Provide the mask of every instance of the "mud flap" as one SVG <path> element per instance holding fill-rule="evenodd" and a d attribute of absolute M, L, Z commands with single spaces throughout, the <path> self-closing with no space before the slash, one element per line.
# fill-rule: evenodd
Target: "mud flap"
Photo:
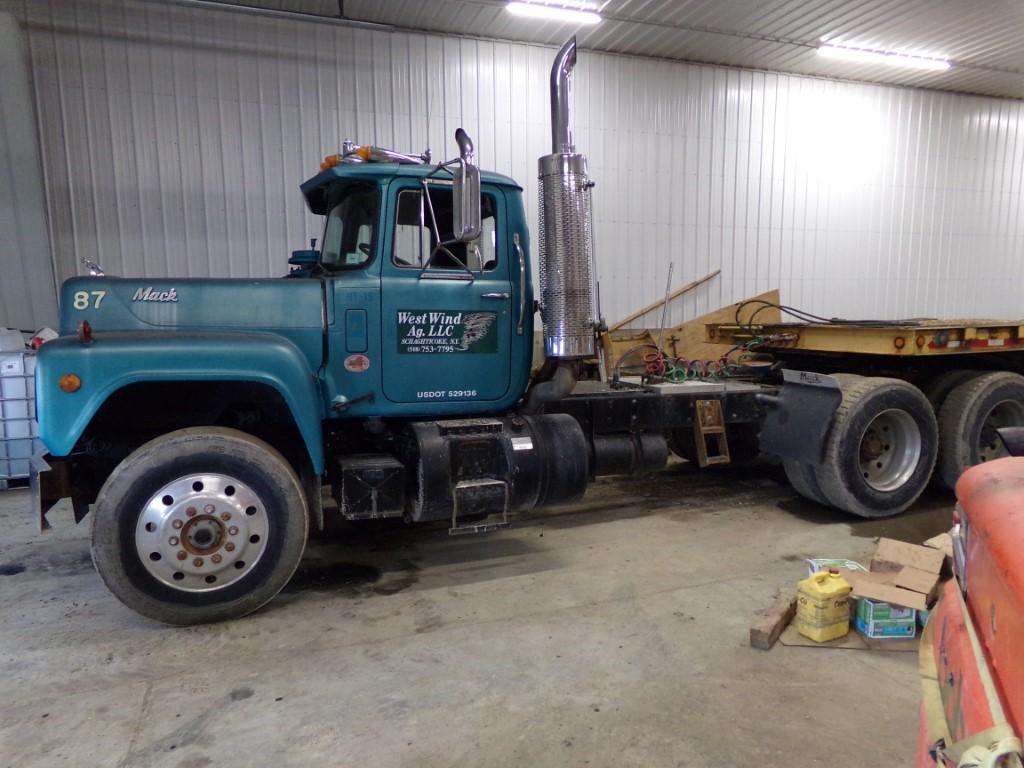
<path fill-rule="evenodd" d="M 843 398 L 839 383 L 833 376 L 810 372 L 783 370 L 784 384 L 777 395 L 758 395 L 757 399 L 766 407 L 766 413 L 760 435 L 761 452 L 815 466 L 821 462 L 825 443 L 834 414 Z"/>
<path fill-rule="evenodd" d="M 29 463 L 29 477 L 31 512 L 33 519 L 36 523 L 40 532 L 47 530 L 51 527 L 46 518 L 46 514 L 52 505 L 52 503 L 44 509 L 42 498 L 43 494 L 42 488 L 43 476 L 49 473 L 52 469 L 50 465 L 45 459 L 45 454 L 40 453 L 32 456 Z"/>
<path fill-rule="evenodd" d="M 63 498 L 72 497 L 75 522 L 79 524 L 88 512 L 88 501 L 78 497 L 73 489 L 71 464 L 65 459 L 54 459 L 44 452 L 32 456 L 29 465 L 29 478 L 31 513 L 39 531 L 43 532 L 52 528 L 46 516 L 50 509 Z"/>

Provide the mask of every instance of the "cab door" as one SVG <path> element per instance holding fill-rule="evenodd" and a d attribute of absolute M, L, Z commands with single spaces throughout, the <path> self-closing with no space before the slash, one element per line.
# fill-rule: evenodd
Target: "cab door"
<path fill-rule="evenodd" d="M 393 402 L 434 404 L 473 401 L 484 403 L 504 398 L 511 386 L 512 289 L 508 248 L 504 235 L 505 199 L 500 190 L 484 186 L 482 194 L 482 234 L 474 244 L 457 243 L 438 247 L 451 238 L 451 187 L 430 182 L 428 195 L 420 183 L 407 179 L 394 182 L 388 208 L 390 219 L 381 259 L 381 332 L 384 397 Z"/>

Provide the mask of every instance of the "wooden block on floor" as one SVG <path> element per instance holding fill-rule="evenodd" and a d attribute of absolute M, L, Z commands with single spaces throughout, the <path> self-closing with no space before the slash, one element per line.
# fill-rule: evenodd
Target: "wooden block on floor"
<path fill-rule="evenodd" d="M 758 619 L 750 629 L 750 643 L 751 647 L 763 650 L 770 650 L 781 633 L 792 620 L 796 611 L 796 597 L 793 593 L 789 595 L 780 595 L 774 604 L 760 613 Z"/>

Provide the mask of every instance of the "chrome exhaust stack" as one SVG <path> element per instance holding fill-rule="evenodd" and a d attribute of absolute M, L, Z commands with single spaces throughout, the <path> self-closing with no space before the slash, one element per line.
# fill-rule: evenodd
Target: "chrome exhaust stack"
<path fill-rule="evenodd" d="M 539 224 L 539 276 L 546 357 L 567 360 L 590 357 L 594 354 L 594 331 L 597 320 L 595 301 L 591 191 L 593 184 L 588 177 L 586 157 L 576 152 L 572 136 L 570 87 L 572 71 L 576 63 L 576 41 L 574 36 L 560 49 L 552 67 L 550 79 L 552 154 L 539 158 L 540 201 Z"/>

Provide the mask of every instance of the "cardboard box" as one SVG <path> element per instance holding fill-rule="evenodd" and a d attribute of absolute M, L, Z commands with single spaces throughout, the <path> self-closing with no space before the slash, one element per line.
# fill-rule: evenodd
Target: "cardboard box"
<path fill-rule="evenodd" d="M 852 586 L 852 597 L 857 600 L 864 599 L 890 604 L 895 607 L 899 606 L 916 610 L 925 610 L 928 606 L 928 599 L 926 595 L 919 592 L 895 585 L 895 580 L 899 577 L 901 572 L 862 573 L 852 572 L 842 572 Z"/>
<path fill-rule="evenodd" d="M 929 605 L 938 597 L 939 574 L 926 572 L 908 565 L 898 572 L 893 582 L 895 586 L 923 594 Z"/>
<path fill-rule="evenodd" d="M 944 556 L 944 561 L 943 568 L 940 575 L 944 578 L 952 576 L 953 550 L 953 540 L 949 532 L 937 535 L 923 542 L 923 546 L 935 549 L 942 552 Z"/>
<path fill-rule="evenodd" d="M 890 638 L 913 638 L 916 634 L 917 621 L 915 609 L 897 606 L 867 598 L 862 598 L 857 601 L 855 620 L 855 628 L 864 636 L 875 639 Z"/>
<path fill-rule="evenodd" d="M 887 538 L 880 538 L 875 554 L 872 559 L 869 570 L 873 572 L 880 571 L 898 571 L 907 566 L 938 575 L 942 570 L 945 558 L 944 553 L 933 548 L 911 544 Z"/>

